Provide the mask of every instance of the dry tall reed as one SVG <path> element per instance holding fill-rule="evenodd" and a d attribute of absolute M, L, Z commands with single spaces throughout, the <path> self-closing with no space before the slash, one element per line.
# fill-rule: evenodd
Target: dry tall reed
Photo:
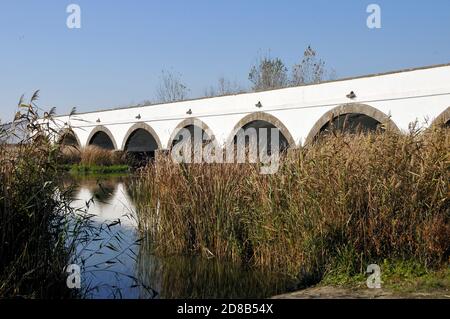
<path fill-rule="evenodd" d="M 105 149 L 95 146 L 88 146 L 83 148 L 79 148 L 75 146 L 65 146 L 63 145 L 60 152 L 59 161 L 60 164 L 78 164 L 86 166 L 106 166 L 119 165 L 126 164 L 126 159 L 124 154 L 120 152 Z"/>
<path fill-rule="evenodd" d="M 338 270 L 351 274 L 364 272 L 368 264 L 385 260 L 412 260 L 430 268 L 448 262 L 450 254 L 449 157 L 450 141 L 447 129 L 435 128 L 419 134 L 419 130 L 413 129 L 406 135 L 391 132 L 366 134 L 341 134 L 325 137 L 314 145 L 291 152 L 282 162 L 278 173 L 266 176 L 260 175 L 257 165 L 245 164 L 203 164 L 181 165 L 173 163 L 170 158 L 161 158 L 142 171 L 132 188 L 138 204 L 138 212 L 141 230 L 151 235 L 155 251 L 161 255 L 182 254 L 203 254 L 268 267 L 274 270 L 302 276 L 308 275 L 317 281 L 325 274 Z"/>

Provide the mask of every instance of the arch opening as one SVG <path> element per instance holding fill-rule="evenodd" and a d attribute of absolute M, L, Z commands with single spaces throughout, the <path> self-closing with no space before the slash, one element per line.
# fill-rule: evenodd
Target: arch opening
<path fill-rule="evenodd" d="M 252 139 L 250 135 L 252 134 L 256 134 L 256 139 L 253 139 L 253 142 L 257 142 L 258 153 L 261 145 L 270 155 L 274 148 L 276 141 L 272 141 L 273 137 L 274 138 L 278 139 L 278 143 L 277 147 L 280 152 L 285 152 L 289 148 L 289 144 L 288 140 L 278 127 L 270 122 L 263 120 L 253 120 L 242 126 L 236 133 L 233 138 L 233 142 L 236 147 L 239 141 L 238 134 L 244 134 L 243 139 L 245 147 L 248 147 Z"/>
<path fill-rule="evenodd" d="M 77 137 L 73 131 L 71 130 L 70 130 L 62 133 L 60 137 L 58 142 L 61 146 L 66 147 L 75 147 L 77 148 L 81 146 L 79 141 Z"/>
<path fill-rule="evenodd" d="M 367 115 L 359 113 L 348 113 L 346 114 L 342 114 L 334 118 L 330 121 L 325 124 L 320 130 L 319 135 L 334 131 L 337 132 L 348 133 L 353 134 L 361 132 L 365 133 L 368 132 L 373 132 L 377 130 L 384 130 L 381 123 L 375 119 Z"/>
<path fill-rule="evenodd" d="M 306 140 L 305 144 L 310 144 L 318 140 L 325 135 L 338 132 L 351 134 L 360 133 L 365 133 L 377 131 L 384 131 L 388 130 L 399 131 L 397 127 L 390 117 L 377 109 L 368 105 L 353 103 L 339 106 L 325 113 L 315 124 L 311 130 Z"/>
<path fill-rule="evenodd" d="M 200 144 L 204 145 L 213 142 L 215 143 L 215 137 L 211 129 L 204 122 L 197 118 L 193 117 L 184 120 L 176 126 L 171 135 L 167 144 L 168 149 L 172 148 L 176 145 L 181 142 L 188 137 L 191 139 L 191 143 Z"/>
<path fill-rule="evenodd" d="M 70 129 L 65 129 L 61 131 L 57 137 L 57 144 L 59 148 L 59 152 L 58 157 L 60 164 L 78 164 L 81 160 L 81 144 L 76 134 Z"/>
<path fill-rule="evenodd" d="M 190 118 L 183 121 L 176 127 L 169 140 L 168 144 L 168 148 L 175 152 L 173 154 L 181 161 L 187 163 L 197 163 L 205 161 L 205 156 L 209 156 L 212 149 L 212 154 L 216 154 L 214 150 L 217 146 L 214 135 L 208 126 L 200 120 L 196 118 Z"/>
<path fill-rule="evenodd" d="M 277 152 L 284 153 L 290 148 L 295 147 L 296 144 L 292 136 L 286 126 L 276 117 L 270 114 L 263 112 L 254 112 L 244 117 L 236 124 L 228 138 L 227 142 L 227 146 L 234 146 L 234 151 L 237 156 L 244 151 L 247 155 L 249 161 L 253 161 L 251 158 L 257 155 L 260 159 L 268 155 L 271 156 L 276 148 L 277 146 Z"/>
<path fill-rule="evenodd" d="M 443 128 L 450 128 L 450 107 L 449 107 L 437 117 L 432 124 L 432 126 L 439 126 Z"/>
<path fill-rule="evenodd" d="M 175 136 L 172 140 L 171 147 L 173 147 L 178 144 L 185 141 L 186 139 L 190 139 L 191 146 L 193 147 L 197 145 L 203 145 L 211 143 L 211 137 L 203 128 L 199 126 L 194 124 L 190 124 L 185 126 L 178 130 Z"/>
<path fill-rule="evenodd" d="M 108 150 L 114 150 L 115 148 L 114 143 L 108 134 L 102 131 L 97 131 L 99 132 L 94 133 L 90 140 L 89 141 L 89 145 L 91 146 L 95 146 Z"/>
<path fill-rule="evenodd" d="M 124 145 L 122 149 L 126 152 L 134 166 L 142 166 L 150 161 L 155 159 L 156 151 L 160 148 L 160 144 L 157 140 L 149 131 L 144 128 L 136 128 L 129 133 Z"/>

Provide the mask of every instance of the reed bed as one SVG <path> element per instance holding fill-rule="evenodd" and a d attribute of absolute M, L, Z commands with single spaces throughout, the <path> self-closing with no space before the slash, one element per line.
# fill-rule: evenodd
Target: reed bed
<path fill-rule="evenodd" d="M 35 124 L 39 118 L 34 103 L 37 98 L 36 92 L 29 104 L 19 102 L 20 111 L 16 116 L 17 121 L 25 120 L 29 123 L 26 129 L 33 133 L 22 139 L 18 145 L 12 146 L 0 143 L 0 298 L 66 298 L 75 296 L 74 292 L 67 289 L 65 267 L 69 264 L 73 247 L 67 243 L 69 219 L 72 211 L 69 207 L 69 201 L 66 197 L 67 194 L 58 188 L 57 147 L 50 142 L 47 128 Z M 14 128 L 0 133 L 5 137 L 17 133 Z M 72 230 L 76 230 L 75 225 Z"/>
<path fill-rule="evenodd" d="M 176 164 L 168 157 L 161 157 L 139 173 L 131 188 L 136 199 L 140 231 L 150 234 L 154 252 L 161 255 L 192 254 L 231 260 L 290 274 L 315 283 L 327 275 L 340 274 L 353 275 L 363 273 L 370 263 L 381 263 L 385 260 L 413 261 L 429 269 L 448 264 L 450 255 L 449 156 L 450 142 L 448 128 L 434 128 L 423 132 L 412 127 L 410 132 L 402 134 L 392 132 L 359 134 L 337 134 L 323 137 L 313 145 L 290 152 L 284 158 L 277 173 L 272 175 L 261 175 L 256 164 Z"/>
<path fill-rule="evenodd" d="M 95 146 L 88 146 L 83 148 L 79 148 L 75 146 L 68 146 L 62 145 L 61 150 L 59 156 L 59 164 L 69 164 L 71 165 L 76 164 L 84 166 L 104 166 L 125 165 L 127 162 L 126 156 L 121 152 L 114 151 L 105 149 Z"/>
<path fill-rule="evenodd" d="M 13 125 L 6 130 L 0 130 L 0 298 L 33 298 L 44 299 L 86 298 L 99 289 L 110 289 L 113 296 L 120 295 L 121 291 L 115 285 L 99 284 L 93 287 L 91 281 L 84 280 L 100 269 L 120 277 L 120 272 L 110 267 L 117 263 L 123 264 L 121 257 L 130 257 L 127 253 L 139 242 L 126 243 L 120 229 L 120 221 L 103 223 L 93 220 L 93 215 L 89 213 L 89 207 L 92 203 L 104 201 L 113 191 L 110 185 L 97 182 L 99 190 L 93 191 L 93 196 L 83 207 L 75 208 L 71 205 L 76 198 L 77 185 L 64 179 L 60 170 L 64 165 L 63 156 L 69 157 L 73 160 L 100 161 L 104 162 L 119 155 L 90 148 L 79 153 L 76 148 L 70 148 L 54 141 L 60 141 L 60 129 L 54 128 L 53 111 L 47 112 L 42 116 L 37 111 L 38 90 L 27 104 L 21 99 Z M 67 283 L 68 278 L 67 265 L 78 264 L 82 273 L 81 289 L 70 289 Z M 107 260 L 97 261 L 92 257 L 103 253 L 102 247 L 119 253 L 114 255 Z M 16 145 L 8 145 L 10 140 L 18 141 Z M 132 285 L 140 285 L 136 278 Z"/>

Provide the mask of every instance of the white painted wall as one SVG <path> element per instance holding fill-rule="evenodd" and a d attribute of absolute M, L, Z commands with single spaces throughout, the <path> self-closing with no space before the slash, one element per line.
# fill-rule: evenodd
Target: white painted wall
<path fill-rule="evenodd" d="M 203 121 L 213 132 L 219 143 L 223 144 L 236 124 L 248 114 L 259 111 L 268 113 L 278 118 L 288 129 L 298 145 L 302 144 L 315 124 L 323 114 L 339 105 L 350 103 L 360 103 L 369 105 L 388 115 L 400 130 L 407 130 L 409 123 L 419 120 L 422 124 L 427 117 L 430 123 L 450 106 L 450 65 L 446 65 L 387 74 L 350 79 L 319 84 L 254 93 L 249 93 L 213 98 L 192 100 L 173 103 L 104 111 L 74 115 L 70 119 L 66 116 L 57 117 L 56 121 L 62 126 L 66 123 L 70 125 L 84 147 L 88 142 L 88 137 L 93 129 L 100 124 L 106 127 L 113 133 L 118 148 L 122 147 L 124 138 L 129 128 L 137 122 L 145 122 L 155 130 L 164 148 L 168 145 L 171 134 L 181 121 L 189 117 L 195 117 Z M 357 98 L 350 100 L 345 96 L 351 91 L 355 91 Z M 263 106 L 260 110 L 254 105 L 260 101 Z M 139 121 L 135 118 L 138 114 L 142 117 Z M 185 114 L 191 108 L 192 115 Z M 98 118 L 101 122 L 97 123 Z"/>

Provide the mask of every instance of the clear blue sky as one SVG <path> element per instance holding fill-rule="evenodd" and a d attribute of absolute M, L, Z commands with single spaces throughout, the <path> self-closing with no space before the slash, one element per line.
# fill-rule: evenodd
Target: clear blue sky
<path fill-rule="evenodd" d="M 190 89 L 189 97 L 199 96 L 222 75 L 245 86 L 249 85 L 247 78 L 249 69 L 260 53 L 270 51 L 272 56 L 281 57 L 289 67 L 299 60 L 306 46 L 310 43 L 328 64 L 336 70 L 338 78 L 450 62 L 450 0 L 417 1 L 397 0 L 346 1 L 254 0 L 204 0 L 176 1 L 100 0 L 40 1 L 10 0 L 0 2 L 0 118 L 5 122 L 11 119 L 20 95 L 24 93 L 29 96 L 36 88 L 41 90 L 41 107 L 55 106 L 59 114 L 67 113 L 74 105 L 81 112 L 136 103 L 153 98 L 161 70 L 167 69 L 179 72 Z M 382 29 L 371 30 L 366 27 L 366 6 L 371 3 L 380 4 L 382 11 Z M 81 5 L 82 29 L 71 30 L 66 27 L 66 8 L 71 2 Z"/>

